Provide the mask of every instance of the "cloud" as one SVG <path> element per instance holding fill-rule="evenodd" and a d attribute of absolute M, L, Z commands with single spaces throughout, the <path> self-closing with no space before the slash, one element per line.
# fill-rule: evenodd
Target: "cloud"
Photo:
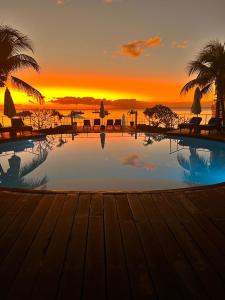
<path fill-rule="evenodd" d="M 145 50 L 145 49 L 150 48 L 157 47 L 162 45 L 162 41 L 160 37 L 156 36 L 157 37 L 152 37 L 148 39 L 144 40 L 138 40 L 131 42 L 122 45 L 119 52 L 120 55 L 125 55 L 130 56 L 134 58 L 136 58 L 142 55 Z"/>
<path fill-rule="evenodd" d="M 177 41 L 173 42 L 172 41 L 172 46 L 173 48 L 184 49 L 189 47 L 189 41 L 185 40 L 184 41 L 176 42 Z"/>
<path fill-rule="evenodd" d="M 56 0 L 56 4 L 58 5 L 62 5 L 65 4 L 65 0 Z"/>
<path fill-rule="evenodd" d="M 112 4 L 118 2 L 122 2 L 122 0 L 103 0 L 101 1 L 105 4 Z"/>
<path fill-rule="evenodd" d="M 131 154 L 125 157 L 121 158 L 121 162 L 125 165 L 131 166 L 137 168 L 143 168 L 149 171 L 153 170 L 157 167 L 155 165 L 144 161 L 136 154 Z"/>
<path fill-rule="evenodd" d="M 70 2 L 72 1 L 70 0 L 55 0 L 55 3 L 59 6 L 61 6 L 69 3 Z"/>

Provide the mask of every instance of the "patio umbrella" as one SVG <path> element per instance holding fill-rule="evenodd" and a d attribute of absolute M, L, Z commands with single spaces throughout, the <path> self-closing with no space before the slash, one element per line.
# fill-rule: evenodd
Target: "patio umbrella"
<path fill-rule="evenodd" d="M 101 101 L 100 108 L 100 118 L 104 118 L 105 116 L 105 110 L 103 101 Z"/>
<path fill-rule="evenodd" d="M 73 116 L 74 119 L 84 119 L 86 118 L 81 115 L 77 113 L 72 111 L 69 115 L 69 116 Z"/>
<path fill-rule="evenodd" d="M 14 117 L 15 115 L 16 117 L 16 111 L 14 103 L 12 97 L 8 88 L 7 87 L 5 91 L 4 102 L 4 115 L 8 116 L 10 118 Z"/>
<path fill-rule="evenodd" d="M 126 117 L 124 113 L 123 112 L 122 119 L 122 127 L 126 127 Z"/>
<path fill-rule="evenodd" d="M 201 105 L 200 101 L 202 97 L 202 94 L 198 86 L 195 91 L 193 103 L 191 109 L 191 111 L 192 113 L 197 115 L 201 113 Z"/>
<path fill-rule="evenodd" d="M 9 169 L 7 170 L 8 176 L 9 174 L 12 179 L 17 179 L 19 176 L 21 163 L 21 159 L 18 155 L 17 157 L 15 154 L 9 159 L 8 158 L 9 168 Z"/>

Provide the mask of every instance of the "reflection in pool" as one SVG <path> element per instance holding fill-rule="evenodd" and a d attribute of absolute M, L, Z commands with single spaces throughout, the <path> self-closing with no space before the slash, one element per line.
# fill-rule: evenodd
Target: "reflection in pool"
<path fill-rule="evenodd" d="M 69 135 L 51 136 L 37 140 L 29 140 L 6 143 L 0 145 L 0 187 L 6 187 L 36 189 L 71 190 L 148 190 L 175 188 L 218 183 L 225 181 L 225 144 L 220 142 L 183 137 L 176 138 L 162 135 L 146 134 L 135 135 L 116 133 L 87 134 L 80 134 L 73 138 Z"/>

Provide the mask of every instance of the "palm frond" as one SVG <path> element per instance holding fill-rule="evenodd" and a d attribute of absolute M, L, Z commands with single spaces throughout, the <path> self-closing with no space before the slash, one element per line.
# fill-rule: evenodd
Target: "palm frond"
<path fill-rule="evenodd" d="M 203 96 L 211 92 L 212 92 L 212 83 L 210 83 L 208 84 L 201 89 L 201 93 Z"/>
<path fill-rule="evenodd" d="M 25 91 L 29 96 L 33 96 L 39 103 L 39 104 L 43 104 L 44 102 L 44 98 L 42 94 L 37 90 L 31 86 L 29 84 L 18 78 L 13 76 L 11 76 L 11 80 L 14 87 L 21 90 Z"/>
<path fill-rule="evenodd" d="M 44 178 L 39 179 L 23 180 L 21 180 L 20 184 L 20 188 L 25 188 L 25 189 L 29 188 L 30 189 L 34 189 L 38 188 L 42 186 L 48 182 L 47 176 L 42 177 Z"/>
<path fill-rule="evenodd" d="M 47 151 L 43 151 L 45 152 L 40 156 L 35 157 L 31 162 L 31 163 L 24 165 L 20 170 L 20 177 L 23 177 L 27 175 L 37 168 L 39 166 L 47 159 L 48 153 Z"/>
<path fill-rule="evenodd" d="M 189 160 L 184 157 L 181 153 L 178 153 L 177 158 L 179 165 L 183 168 L 188 171 L 192 170 L 191 169 Z"/>
<path fill-rule="evenodd" d="M 186 84 L 185 85 L 182 89 L 180 93 L 182 95 L 186 94 L 187 93 L 192 89 L 197 86 L 198 86 L 198 83 L 196 79 L 194 79 L 190 81 Z"/>
<path fill-rule="evenodd" d="M 203 74 L 211 74 L 209 75 L 213 76 L 216 74 L 212 74 L 212 71 L 210 67 L 204 64 L 201 61 L 197 60 L 193 60 L 195 61 L 191 61 L 188 65 L 187 70 L 188 68 L 188 75 L 190 76 L 195 73 L 198 72 L 196 73 Z"/>
<path fill-rule="evenodd" d="M 6 74 L 10 73 L 9 72 L 24 68 L 32 68 L 38 72 L 40 69 L 40 68 L 36 60 L 30 56 L 28 55 L 22 54 L 18 54 L 9 58 L 5 64 L 2 68 L 3 72 Z"/>
<path fill-rule="evenodd" d="M 11 48 L 11 52 L 13 52 L 15 54 L 19 52 L 19 51 L 23 49 L 25 50 L 29 50 L 33 52 L 33 48 L 31 40 L 25 35 L 24 35 L 17 30 L 9 26 L 5 25 L 1 25 L 0 28 L 0 43 L 7 43 Z"/>

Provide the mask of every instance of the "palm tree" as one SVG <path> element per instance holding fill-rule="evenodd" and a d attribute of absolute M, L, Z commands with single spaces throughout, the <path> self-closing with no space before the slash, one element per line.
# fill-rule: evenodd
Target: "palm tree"
<path fill-rule="evenodd" d="M 21 53 L 21 51 L 25 50 L 33 51 L 32 43 L 29 38 L 18 31 L 8 26 L 1 25 L 0 28 L 0 87 L 6 87 L 9 80 L 10 80 L 13 86 L 24 91 L 35 98 L 41 105 L 44 98 L 40 92 L 22 80 L 12 75 L 13 72 L 24 68 L 31 68 L 38 72 L 40 68 L 38 64 L 34 58 L 28 55 Z"/>
<path fill-rule="evenodd" d="M 199 87 L 203 96 L 211 91 L 214 85 L 215 88 L 216 98 L 216 117 L 220 117 L 220 111 L 222 112 L 223 124 L 225 124 L 225 113 L 224 109 L 225 91 L 225 44 L 220 43 L 220 42 L 216 40 L 210 42 L 201 50 L 196 59 L 190 62 L 188 66 L 188 75 L 190 76 L 194 74 L 197 74 L 196 78 L 188 82 L 181 90 L 181 94 L 185 94 L 190 90 L 195 87 Z"/>

